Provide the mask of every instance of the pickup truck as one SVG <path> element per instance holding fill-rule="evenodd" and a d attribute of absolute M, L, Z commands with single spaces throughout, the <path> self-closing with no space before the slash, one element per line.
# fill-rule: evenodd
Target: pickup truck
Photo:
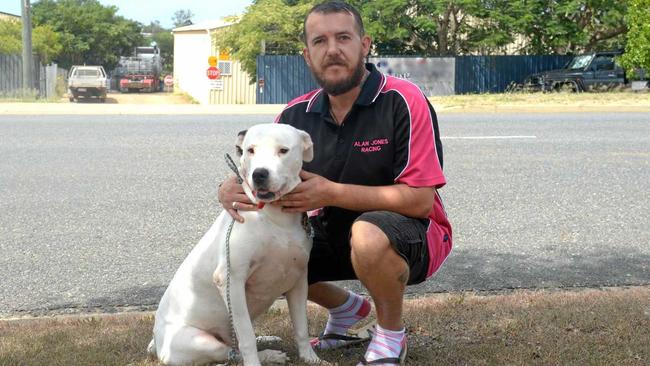
<path fill-rule="evenodd" d="M 68 80 L 69 98 L 70 101 L 78 101 L 80 97 L 88 98 L 95 97 L 101 102 L 105 102 L 107 93 L 108 85 L 106 72 L 102 66 L 87 66 L 73 66 L 70 72 Z"/>
<path fill-rule="evenodd" d="M 575 56 L 563 69 L 547 71 L 541 73 L 533 74 L 527 77 L 523 84 L 523 89 L 529 91 L 566 91 L 581 92 L 591 90 L 607 90 L 623 86 L 628 82 L 623 68 L 615 62 L 615 57 L 622 53 L 614 50 L 609 52 L 596 52 L 589 54 Z"/>

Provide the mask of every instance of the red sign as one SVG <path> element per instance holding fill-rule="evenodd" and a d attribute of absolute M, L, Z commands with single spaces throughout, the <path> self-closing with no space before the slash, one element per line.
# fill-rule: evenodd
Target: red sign
<path fill-rule="evenodd" d="M 171 75 L 166 75 L 164 78 L 164 84 L 167 86 L 172 86 L 173 84 L 173 76 Z"/>
<path fill-rule="evenodd" d="M 207 69 L 207 77 L 211 80 L 215 80 L 219 78 L 220 76 L 220 70 L 216 67 L 212 66 Z"/>

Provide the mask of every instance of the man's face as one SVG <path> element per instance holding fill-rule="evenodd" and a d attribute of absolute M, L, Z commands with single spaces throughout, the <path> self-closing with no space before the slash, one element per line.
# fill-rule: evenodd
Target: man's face
<path fill-rule="evenodd" d="M 353 15 L 344 12 L 327 14 L 317 13 L 310 14 L 306 21 L 305 28 L 306 47 L 304 49 L 304 57 L 314 76 L 318 82 L 328 94 L 336 96 L 344 93 L 359 85 L 365 71 L 364 59 L 368 54 L 371 42 L 369 37 L 365 36 L 361 37 L 358 32 Z"/>

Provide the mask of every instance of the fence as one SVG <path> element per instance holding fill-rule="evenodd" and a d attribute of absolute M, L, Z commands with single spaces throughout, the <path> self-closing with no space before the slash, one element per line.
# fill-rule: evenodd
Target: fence
<path fill-rule="evenodd" d="M 22 59 L 21 55 L 4 55 L 0 54 L 0 97 L 15 97 L 23 93 Z M 32 73 L 34 76 L 34 84 L 30 89 L 37 90 L 40 97 L 47 98 L 55 98 L 57 95 L 56 87 L 58 78 L 64 84 L 67 77 L 67 71 L 60 68 L 55 64 L 44 66 L 35 58 L 32 68 Z"/>
<path fill-rule="evenodd" d="M 417 57 L 373 57 L 368 60 L 376 64 L 382 72 L 411 80 L 421 88 L 428 96 L 476 93 L 493 93 L 504 92 L 511 83 L 521 83 L 529 74 L 561 68 L 573 57 L 557 55 L 544 55 L 542 56 L 480 56 L 438 57 L 425 58 Z M 257 61 L 257 104 L 282 104 L 311 90 L 318 88 L 302 56 L 258 56 Z"/>
<path fill-rule="evenodd" d="M 460 56 L 455 58 L 455 67 L 456 71 L 455 80 L 455 94 L 482 93 L 496 93 L 503 92 L 512 83 L 522 83 L 527 76 L 534 73 L 561 68 L 571 60 L 573 56 L 551 55 L 533 55 L 529 56 Z"/>

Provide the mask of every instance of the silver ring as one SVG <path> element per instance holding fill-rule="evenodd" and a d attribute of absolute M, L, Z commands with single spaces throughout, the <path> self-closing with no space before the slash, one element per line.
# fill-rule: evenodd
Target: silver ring
<path fill-rule="evenodd" d="M 238 202 L 233 202 L 232 204 L 232 208 L 235 209 L 236 209 L 236 203 Z"/>

